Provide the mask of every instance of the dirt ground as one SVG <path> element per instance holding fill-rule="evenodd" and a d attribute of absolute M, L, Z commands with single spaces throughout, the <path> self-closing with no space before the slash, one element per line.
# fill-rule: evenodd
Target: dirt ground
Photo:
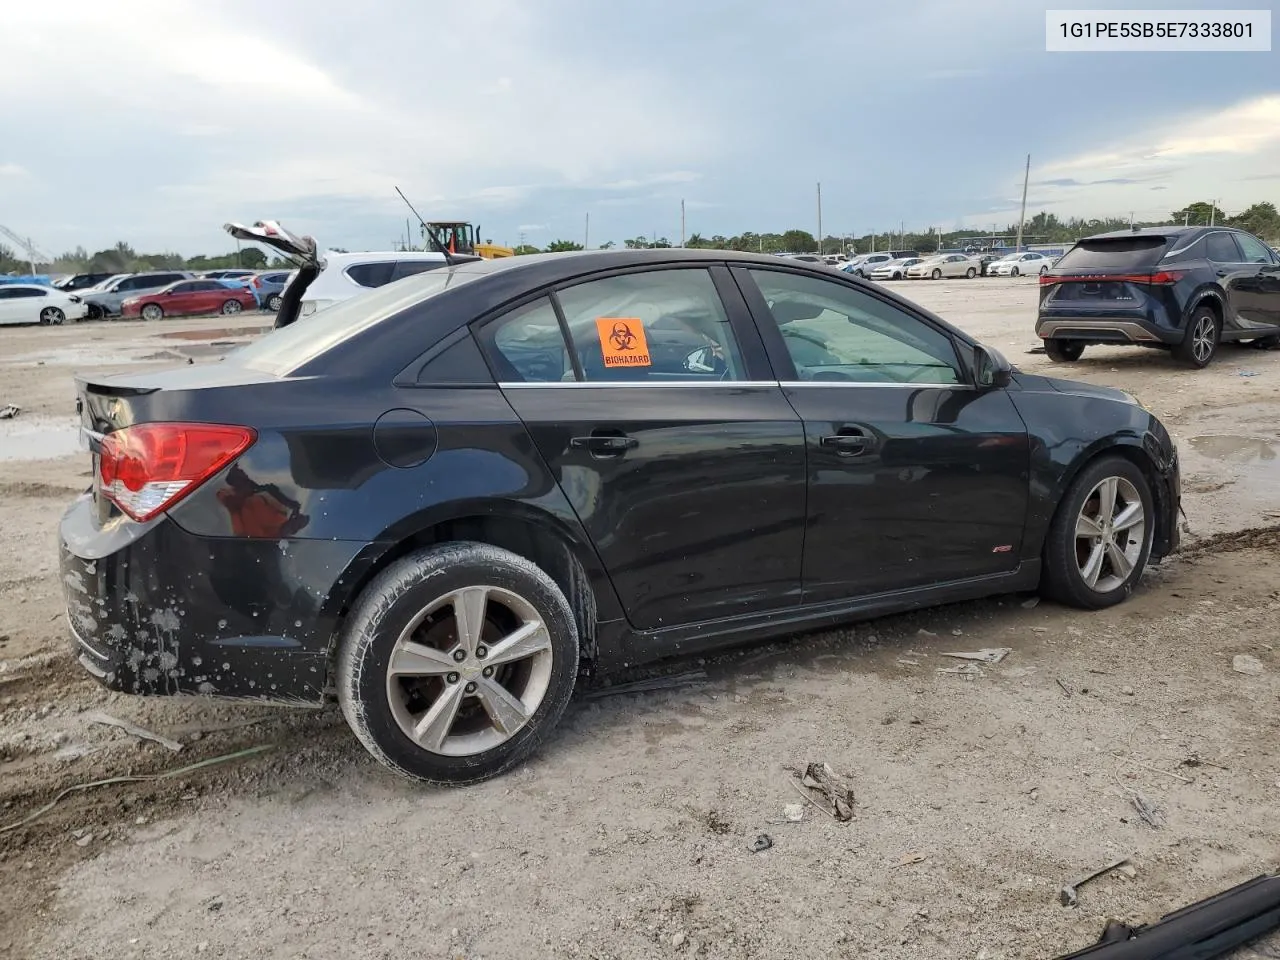
<path fill-rule="evenodd" d="M 1109 917 L 1140 923 L 1280 865 L 1278 735 L 1280 731 L 1280 460 L 1280 353 L 1227 347 L 1208 371 L 1181 370 L 1163 353 L 1098 347 L 1054 373 L 1126 388 L 1166 421 L 1182 452 L 1187 522 L 1183 552 L 1148 572 L 1133 599 L 1094 615 L 1014 596 L 952 606 L 665 667 L 657 673 L 704 671 L 676 689 L 579 697 L 558 733 L 532 762 L 501 779 L 463 790 L 427 790 L 386 773 L 360 750 L 335 709 L 302 712 L 196 700 L 137 700 L 102 691 L 69 656 L 56 565 L 56 522 L 66 502 L 88 483 L 88 458 L 75 450 L 73 373 L 208 360 L 267 321 L 249 315 L 235 321 L 199 320 L 0 329 L 0 401 L 24 408 L 0 426 L 0 896 L 0 956 L 59 960 L 174 957 L 387 958 L 396 957 L 1049 958 L 1092 943 Z M 993 345 L 1028 372 L 1049 370 L 1032 330 L 1037 286 L 1026 279 L 903 283 L 897 288 Z M 855 819 L 836 823 L 799 796 L 791 771 L 823 760 L 854 786 Z M 943 652 L 1012 647 L 1004 661 L 963 675 Z M 1058 903 L 1062 885 L 1125 856 L 1132 867 L 1081 887 L 1076 908 Z M 181 753 L 91 721 L 97 710 L 181 742 Z M 79 788 L 28 824 L 10 829 L 69 788 L 119 776 L 152 779 Z M 1237 955 L 1280 956 L 1280 936 Z M 1237 672 L 1236 655 L 1256 657 L 1261 673 Z M 783 815 L 793 803 L 805 805 L 799 823 Z M 762 853 L 749 849 L 761 833 L 773 841 Z"/>

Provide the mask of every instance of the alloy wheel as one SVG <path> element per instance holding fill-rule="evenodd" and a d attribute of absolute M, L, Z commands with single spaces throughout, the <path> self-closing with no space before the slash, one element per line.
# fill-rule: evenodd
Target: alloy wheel
<path fill-rule="evenodd" d="M 239 301 L 229 300 L 224 303 L 221 310 L 223 315 L 232 315 L 241 312 L 242 306 Z"/>
<path fill-rule="evenodd" d="M 1206 314 L 1199 319 L 1193 331 L 1192 352 L 1196 361 L 1201 364 L 1206 364 L 1215 349 L 1216 325 L 1214 318 Z"/>
<path fill-rule="evenodd" d="M 64 317 L 61 311 L 55 307 L 46 307 L 40 314 L 39 319 L 41 324 L 48 325 L 60 325 L 63 321 Z"/>
<path fill-rule="evenodd" d="M 512 591 L 492 586 L 468 586 L 435 599 L 412 618 L 396 640 L 387 665 L 387 693 L 390 709 L 401 732 L 423 750 L 446 756 L 469 756 L 489 751 L 508 740 L 526 725 L 547 695 L 553 667 L 552 641 L 546 624 L 530 602 Z"/>
<path fill-rule="evenodd" d="M 1108 593 L 1122 586 L 1133 572 L 1145 546 L 1146 524 L 1142 499 L 1133 483 L 1122 477 L 1111 476 L 1100 481 L 1085 499 L 1077 518 L 1075 548 L 1078 571 L 1086 586 L 1097 593 Z"/>
<path fill-rule="evenodd" d="M 147 304 L 141 311 L 143 319 L 153 321 L 161 319 L 163 315 L 163 311 L 158 305 L 152 304 Z"/>

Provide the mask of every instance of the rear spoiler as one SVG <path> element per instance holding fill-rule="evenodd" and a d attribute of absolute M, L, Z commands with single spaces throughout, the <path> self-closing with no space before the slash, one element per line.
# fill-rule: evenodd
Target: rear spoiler
<path fill-rule="evenodd" d="M 1222 955 L 1251 940 L 1280 926 L 1280 875 L 1261 876 L 1169 914 L 1153 924 L 1135 927 L 1114 921 L 1108 924 L 1099 942 L 1082 950 L 1056 958 L 1061 960 L 1205 960 Z"/>
<path fill-rule="evenodd" d="M 257 221 L 250 227 L 235 223 L 224 224 L 224 229 L 236 239 L 265 244 L 283 253 L 297 264 L 297 273 L 282 294 L 282 302 L 274 324 L 277 328 L 291 324 L 297 319 L 300 309 L 301 298 L 310 284 L 324 267 L 315 239 L 309 236 L 293 234 L 274 220 Z"/>

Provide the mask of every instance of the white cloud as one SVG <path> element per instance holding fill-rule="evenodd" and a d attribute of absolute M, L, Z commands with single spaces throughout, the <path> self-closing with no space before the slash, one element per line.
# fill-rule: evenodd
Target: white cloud
<path fill-rule="evenodd" d="M 24 177 L 29 176 L 29 172 L 22 166 L 16 163 L 8 162 L 10 163 L 0 163 L 0 177 Z"/>

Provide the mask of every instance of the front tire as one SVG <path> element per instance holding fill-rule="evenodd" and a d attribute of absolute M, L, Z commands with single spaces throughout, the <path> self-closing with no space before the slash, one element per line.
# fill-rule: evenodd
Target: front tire
<path fill-rule="evenodd" d="M 1187 325 L 1187 330 L 1183 341 L 1173 348 L 1173 354 L 1179 361 L 1196 369 L 1202 369 L 1211 363 L 1219 346 L 1221 334 L 1221 324 L 1213 310 L 1207 307 L 1200 307 L 1195 311 Z"/>
<path fill-rule="evenodd" d="M 1086 346 L 1083 342 L 1056 338 L 1049 338 L 1044 341 L 1046 355 L 1054 362 L 1074 362 L 1080 359 Z"/>
<path fill-rule="evenodd" d="M 104 312 L 101 307 L 95 304 L 89 304 L 87 308 L 86 319 L 89 320 L 100 320 L 104 318 Z"/>
<path fill-rule="evenodd" d="M 163 319 L 164 313 L 163 308 L 157 304 L 152 303 L 144 305 L 141 311 L 141 318 L 147 321 L 158 321 Z"/>
<path fill-rule="evenodd" d="M 1108 456 L 1087 465 L 1072 483 L 1060 502 L 1045 543 L 1042 593 L 1062 603 L 1084 609 L 1102 609 L 1119 603 L 1128 597 L 1140 577 L 1149 556 L 1154 530 L 1153 496 L 1144 474 L 1133 462 L 1118 456 Z"/>
<path fill-rule="evenodd" d="M 54 307 L 46 307 L 40 313 L 39 320 L 42 325 L 61 325 L 65 319 L 65 315 L 61 309 Z"/>
<path fill-rule="evenodd" d="M 1010 275 L 1012 277 L 1018 277 L 1020 274 L 1019 268 L 1015 266 L 1011 268 Z"/>
<path fill-rule="evenodd" d="M 238 300 L 227 300 L 222 304 L 220 312 L 225 316 L 237 314 L 242 311 L 243 306 Z"/>
<path fill-rule="evenodd" d="M 413 553 L 389 566 L 364 589 L 342 635 L 338 656 L 338 696 L 345 718 L 363 745 L 377 760 L 407 777 L 442 785 L 463 785 L 496 776 L 530 755 L 550 733 L 564 712 L 575 685 L 579 661 L 578 629 L 569 604 L 560 588 L 545 572 L 518 554 L 482 543 L 458 542 Z"/>
<path fill-rule="evenodd" d="M 938 280 L 942 277 L 942 273 L 940 269 L 935 268 L 932 272 L 931 279 Z"/>

